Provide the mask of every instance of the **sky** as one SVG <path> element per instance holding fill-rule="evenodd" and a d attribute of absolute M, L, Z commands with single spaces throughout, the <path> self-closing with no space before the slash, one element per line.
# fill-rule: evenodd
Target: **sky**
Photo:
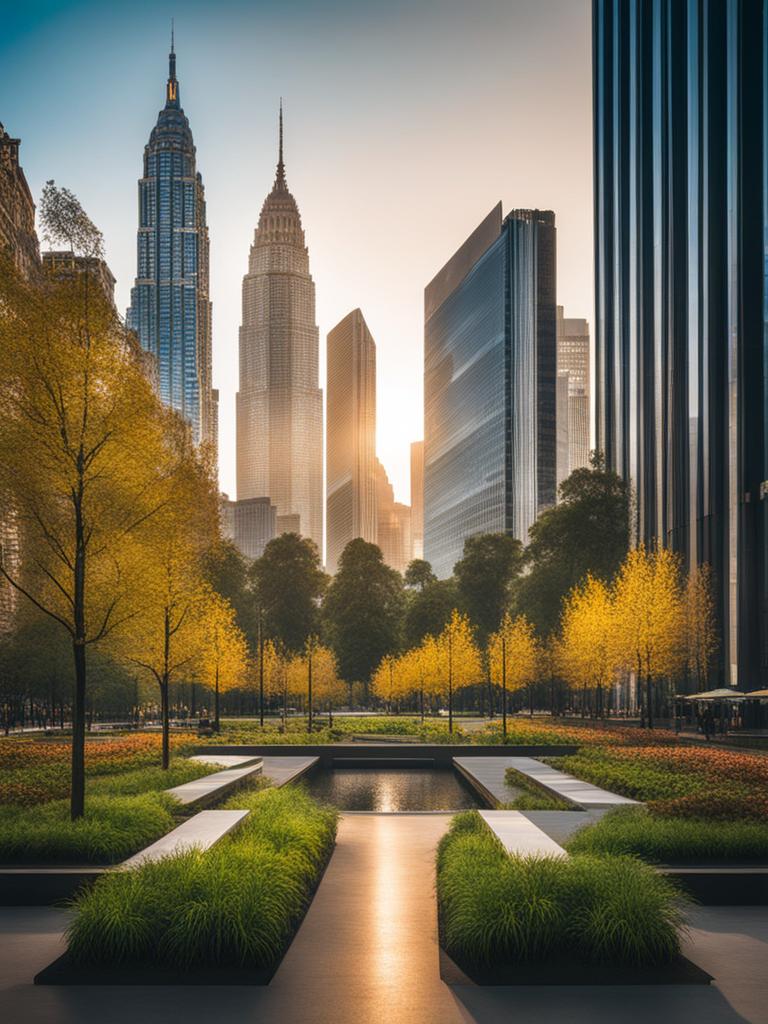
<path fill-rule="evenodd" d="M 400 500 L 409 501 L 409 444 L 423 437 L 423 289 L 492 206 L 554 209 L 557 218 L 558 300 L 568 316 L 593 319 L 590 0 L 304 0 L 196 2 L 0 0 L 0 120 L 11 135 L 22 138 L 21 162 L 35 198 L 48 178 L 73 190 L 105 237 L 107 260 L 116 277 L 117 308 L 124 313 L 136 269 L 137 186 L 145 144 L 164 100 L 171 17 L 174 21 L 181 103 L 190 121 L 206 192 L 211 248 L 214 384 L 220 391 L 220 484 L 235 495 L 235 403 L 242 278 L 261 205 L 275 178 L 278 98 L 284 97 L 286 178 L 301 212 L 317 294 L 321 379 L 324 388 L 325 334 L 352 309 L 360 306 L 377 344 L 377 448 Z"/>

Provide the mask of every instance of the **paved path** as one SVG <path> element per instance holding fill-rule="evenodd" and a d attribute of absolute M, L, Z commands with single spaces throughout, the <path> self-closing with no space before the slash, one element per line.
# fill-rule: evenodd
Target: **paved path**
<path fill-rule="evenodd" d="M 318 757 L 295 756 L 289 755 L 284 756 L 274 755 L 265 755 L 263 759 L 263 775 L 271 780 L 274 786 L 279 787 L 295 781 L 308 772 L 318 761 Z"/>
<path fill-rule="evenodd" d="M 121 863 L 119 869 L 124 870 L 133 868 L 194 847 L 204 850 L 208 849 L 237 827 L 248 814 L 248 810 L 205 810 L 197 813 L 157 841 Z"/>
<path fill-rule="evenodd" d="M 359 814 L 342 818 L 337 848 L 302 927 L 271 985 L 265 988 L 236 987 L 78 988 L 32 987 L 32 976 L 62 951 L 67 912 L 50 908 L 0 908 L 0 1019 L 9 1024 L 281 1024 L 573 1024 L 646 1024 L 653 1020 L 669 1024 L 765 1024 L 768 995 L 765 961 L 768 948 L 768 910 L 764 908 L 694 908 L 691 917 L 696 962 L 718 978 L 714 986 L 450 988 L 440 980 L 433 887 L 434 846 L 450 820 L 448 815 L 391 815 Z"/>
<path fill-rule="evenodd" d="M 183 806 L 192 807 L 202 806 L 219 800 L 251 778 L 262 774 L 262 757 L 245 759 L 246 763 L 204 776 L 195 780 L 177 786 L 164 791 L 179 801 Z"/>

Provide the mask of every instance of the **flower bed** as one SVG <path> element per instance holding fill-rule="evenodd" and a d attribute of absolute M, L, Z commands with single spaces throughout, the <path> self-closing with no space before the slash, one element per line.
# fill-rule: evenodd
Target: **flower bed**
<path fill-rule="evenodd" d="M 0 798 L 3 804 L 29 806 L 52 800 L 63 799 L 68 795 L 70 786 L 71 746 L 69 742 L 28 739 L 6 738 L 0 741 Z M 124 737 L 87 740 L 85 745 L 86 777 L 113 775 L 148 766 L 159 765 L 161 756 L 161 737 L 156 734 L 140 734 Z M 189 737 L 171 737 L 171 753 L 181 754 L 194 744 Z M 199 774 L 206 774 L 204 767 Z"/>
<path fill-rule="evenodd" d="M 252 810 L 238 830 L 204 853 L 194 849 L 135 869 L 106 875 L 74 902 L 75 917 L 68 932 L 69 958 L 77 965 L 181 968 L 189 971 L 210 966 L 271 968 L 279 961 L 300 921 L 336 840 L 337 811 L 319 806 L 303 790 L 293 788 L 268 790 L 234 797 L 228 805 Z"/>

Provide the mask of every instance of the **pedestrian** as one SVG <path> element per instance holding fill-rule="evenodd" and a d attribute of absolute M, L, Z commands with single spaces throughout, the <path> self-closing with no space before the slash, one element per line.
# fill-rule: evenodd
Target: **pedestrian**
<path fill-rule="evenodd" d="M 707 703 L 702 718 L 705 737 L 708 742 L 713 737 L 715 730 L 715 723 L 713 711 L 711 705 Z"/>

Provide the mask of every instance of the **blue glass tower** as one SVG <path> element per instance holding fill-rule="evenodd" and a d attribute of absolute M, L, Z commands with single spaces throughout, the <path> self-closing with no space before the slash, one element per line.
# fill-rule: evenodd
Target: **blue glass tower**
<path fill-rule="evenodd" d="M 137 273 L 126 324 L 137 334 L 143 347 L 156 358 L 160 398 L 189 422 L 195 442 L 217 442 L 217 409 L 212 385 L 211 328 L 211 304 L 209 298 L 209 243 L 202 177 L 196 170 L 196 153 L 189 122 L 181 107 L 175 53 L 172 39 L 165 104 L 145 148 L 143 176 L 139 182 L 139 224 L 137 242 Z"/>
<path fill-rule="evenodd" d="M 424 556 L 441 579 L 450 575 L 468 537 L 480 533 L 505 532 L 526 542 L 529 528 L 543 508 L 554 505 L 556 494 L 556 367 L 555 220 L 552 211 L 514 210 L 503 220 L 499 203 L 425 289 L 424 452 Z"/>
<path fill-rule="evenodd" d="M 768 2 L 764 0 L 593 0 L 597 442 L 612 467 L 632 481 L 637 495 L 634 531 L 638 540 L 658 541 L 682 554 L 689 566 L 706 561 L 713 568 L 721 642 L 720 662 L 711 681 L 753 688 L 768 683 L 768 333 L 766 329 L 766 256 L 768 249 L 766 123 L 768 116 Z"/>

